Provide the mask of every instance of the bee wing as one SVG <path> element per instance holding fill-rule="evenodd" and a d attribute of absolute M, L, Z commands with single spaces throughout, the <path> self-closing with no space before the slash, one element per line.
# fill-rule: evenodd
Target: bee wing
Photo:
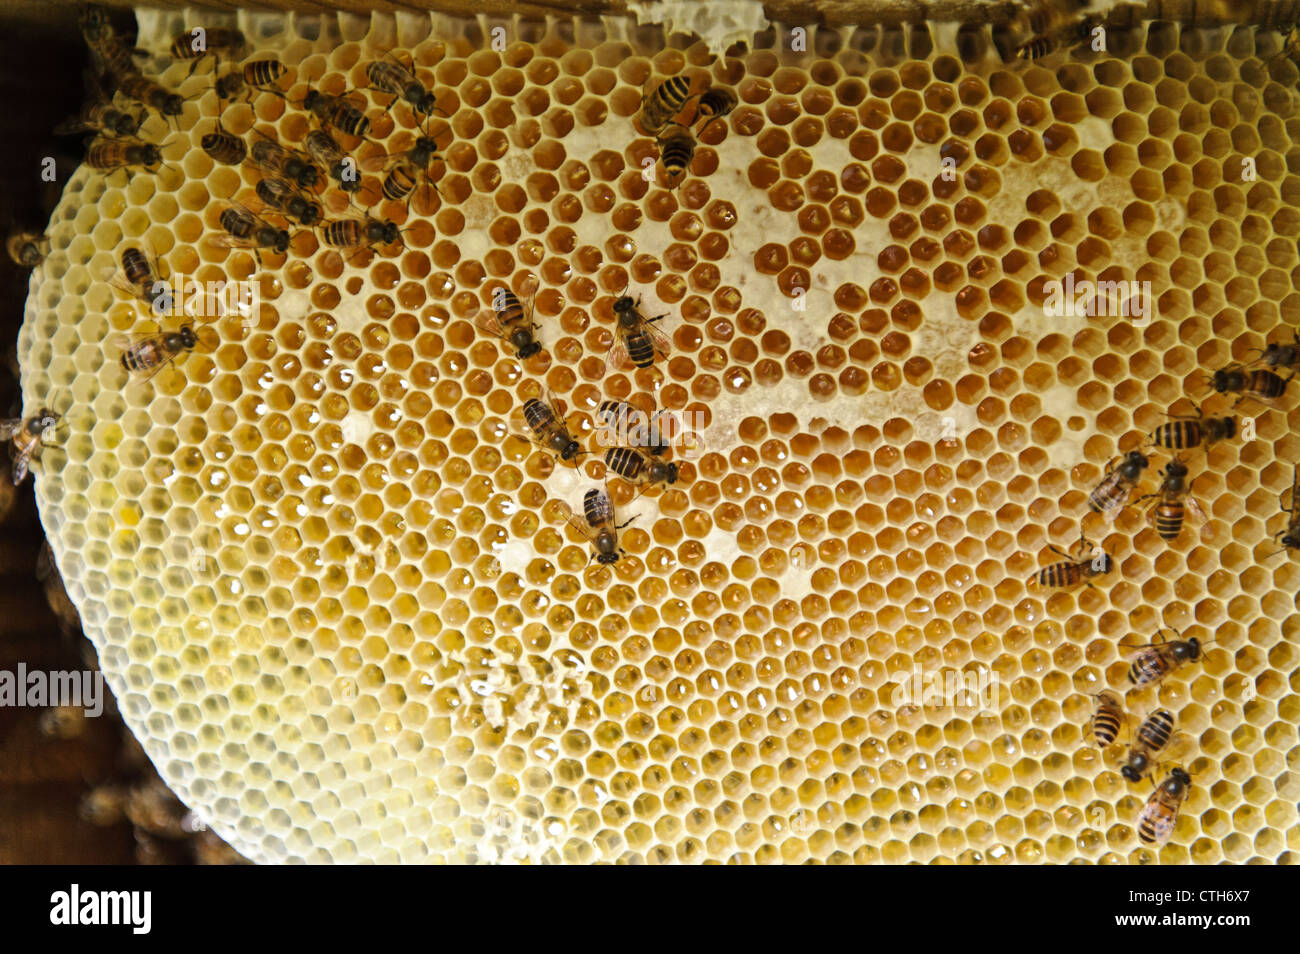
<path fill-rule="evenodd" d="M 1199 527 L 1205 524 L 1209 520 L 1208 516 L 1195 497 L 1189 493 L 1185 500 L 1186 523 L 1193 527 Z"/>
<path fill-rule="evenodd" d="M 671 342 L 667 335 L 654 325 L 647 322 L 641 326 L 651 339 L 655 348 L 661 355 L 666 357 L 671 352 Z"/>
<path fill-rule="evenodd" d="M 257 247 L 257 242 L 253 237 L 241 238 L 225 233 L 220 235 L 210 236 L 208 240 L 210 244 L 218 247 L 244 249 Z"/>
<path fill-rule="evenodd" d="M 410 62 L 403 62 L 396 51 L 390 50 L 385 53 L 385 58 L 395 65 L 395 67 L 403 72 L 403 78 L 406 83 L 418 82 L 418 78 L 414 72 L 415 66 L 413 57 L 408 50 L 407 55 Z"/>
<path fill-rule="evenodd" d="M 606 360 L 606 373 L 617 373 L 628 359 L 628 354 L 625 342 L 621 334 L 615 331 L 615 339 L 608 352 Z"/>
<path fill-rule="evenodd" d="M 130 284 L 122 275 L 119 270 L 113 269 L 111 276 L 107 276 L 110 285 L 129 296 L 134 297 L 140 297 L 140 289 Z"/>
<path fill-rule="evenodd" d="M 357 160 L 358 167 L 364 171 L 374 173 L 387 170 L 406 158 L 411 150 L 404 149 L 387 152 L 382 150 L 369 154 L 363 159 Z"/>
<path fill-rule="evenodd" d="M 334 98 L 338 101 L 350 105 L 364 113 L 369 104 L 363 94 L 357 90 L 350 90 Z"/>
<path fill-rule="evenodd" d="M 547 390 L 542 398 L 552 411 L 556 421 L 562 425 L 565 425 L 565 417 L 561 410 L 557 399 L 553 391 Z"/>
<path fill-rule="evenodd" d="M 94 123 L 84 120 L 80 117 L 72 117 L 57 124 L 53 129 L 53 133 L 58 136 L 73 135 L 84 132 L 99 132 L 102 128 Z"/>
<path fill-rule="evenodd" d="M 486 307 L 477 314 L 475 321 L 476 326 L 488 333 L 503 339 L 507 338 L 507 333 L 492 309 Z"/>
<path fill-rule="evenodd" d="M 11 473 L 12 483 L 16 486 L 20 485 L 25 479 L 29 471 L 30 458 L 31 452 L 30 448 L 14 456 Z"/>
<path fill-rule="evenodd" d="M 1133 647 L 1124 657 L 1124 661 L 1130 663 L 1137 662 L 1146 656 L 1149 651 L 1154 651 L 1159 655 L 1167 644 L 1163 643 L 1149 643 Z"/>
<path fill-rule="evenodd" d="M 567 517 L 568 524 L 576 530 L 584 539 L 589 541 L 594 538 L 595 532 L 586 520 L 584 515 L 570 512 Z"/>
<path fill-rule="evenodd" d="M 1176 731 L 1161 754 L 1162 761 L 1180 763 L 1184 762 L 1184 756 L 1188 755 L 1192 746 L 1192 738 L 1186 733 Z"/>
<path fill-rule="evenodd" d="M 0 440 L 9 440 L 20 431 L 24 422 L 22 418 L 12 418 L 10 419 L 0 419 Z"/>

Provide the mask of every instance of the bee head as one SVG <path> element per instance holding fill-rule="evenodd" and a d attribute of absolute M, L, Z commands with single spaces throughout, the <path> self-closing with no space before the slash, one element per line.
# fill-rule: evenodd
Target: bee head
<path fill-rule="evenodd" d="M 1133 450 L 1128 453 L 1126 463 L 1130 468 L 1138 470 L 1145 469 L 1149 464 L 1147 457 L 1138 450 Z"/>
<path fill-rule="evenodd" d="M 519 359 L 525 360 L 540 352 L 541 348 L 540 344 L 534 340 L 530 336 L 525 330 L 519 329 L 512 336 L 512 341 L 523 342 L 517 346 L 517 355 Z"/>
<path fill-rule="evenodd" d="M 314 226 L 321 218 L 321 208 L 313 203 L 307 203 L 300 217 L 301 225 L 309 227 Z"/>
<path fill-rule="evenodd" d="M 128 113 L 123 112 L 118 114 L 112 125 L 114 132 L 120 136 L 132 136 L 137 132 L 139 124 L 135 117 Z"/>
<path fill-rule="evenodd" d="M 1191 777 L 1183 768 L 1174 768 L 1170 774 L 1170 778 L 1185 787 L 1191 785 Z"/>
<path fill-rule="evenodd" d="M 181 115 L 185 99 L 178 94 L 173 93 L 166 95 L 163 100 L 159 111 L 165 116 L 177 116 Z"/>
<path fill-rule="evenodd" d="M 613 310 L 615 315 L 620 318 L 631 314 L 635 307 L 635 300 L 630 296 L 625 295 L 618 298 L 613 305 Z"/>
<path fill-rule="evenodd" d="M 1291 549 L 1300 548 L 1300 537 L 1288 533 L 1281 537 L 1280 541 L 1284 548 Z"/>
<path fill-rule="evenodd" d="M 617 563 L 619 559 L 619 554 L 612 552 L 601 553 L 596 556 L 596 563 L 603 565 L 612 565 Z"/>
<path fill-rule="evenodd" d="M 182 344 L 186 349 L 192 349 L 197 345 L 198 341 L 196 333 L 191 325 L 184 325 L 178 333 Z"/>
<path fill-rule="evenodd" d="M 274 244 L 274 248 L 277 253 L 283 253 L 287 251 L 290 239 L 288 231 L 282 229 L 276 231 L 276 235 Z"/>
<path fill-rule="evenodd" d="M 310 110 L 314 109 L 315 105 L 320 101 L 320 95 L 319 91 L 313 89 L 308 91 L 301 104 L 303 108 Z"/>
<path fill-rule="evenodd" d="M 1184 477 L 1188 474 L 1188 469 L 1185 463 L 1174 457 L 1166 466 L 1166 475 L 1171 478 L 1179 479 Z"/>
<path fill-rule="evenodd" d="M 1143 774 L 1148 762 L 1146 756 L 1140 753 L 1135 753 L 1131 758 L 1128 764 L 1122 767 L 1121 774 L 1125 779 L 1131 783 L 1137 783 L 1141 781 Z"/>
<path fill-rule="evenodd" d="M 670 463 L 666 465 L 666 475 L 665 479 L 667 483 L 671 485 L 677 481 L 679 473 L 678 465 L 675 463 Z"/>
<path fill-rule="evenodd" d="M 1200 658 L 1201 652 L 1201 645 L 1199 641 L 1195 636 L 1188 640 L 1188 649 L 1189 659 L 1194 662 Z"/>
<path fill-rule="evenodd" d="M 48 430 L 57 425 L 61 417 L 50 409 L 46 407 L 42 407 L 36 413 L 33 430 L 40 434 L 44 434 Z"/>
<path fill-rule="evenodd" d="M 1229 389 L 1230 385 L 1229 373 L 1227 369 L 1221 369 L 1214 372 L 1211 378 L 1211 384 L 1213 389 L 1219 393 L 1224 393 Z"/>
<path fill-rule="evenodd" d="M 1100 558 L 1100 568 L 1096 569 L 1096 560 L 1092 561 L 1095 571 L 1100 574 L 1106 574 L 1112 572 L 1114 565 L 1114 559 L 1108 554 L 1103 551 Z"/>
<path fill-rule="evenodd" d="M 1225 436 L 1230 439 L 1236 436 L 1237 429 L 1237 422 L 1235 418 L 1231 417 L 1225 417 L 1223 420 L 1224 430 Z"/>
<path fill-rule="evenodd" d="M 149 144 L 144 147 L 144 164 L 149 166 L 161 164 L 163 160 L 160 149 L 157 145 Z"/>
<path fill-rule="evenodd" d="M 583 452 L 579 443 L 575 440 L 570 440 L 561 453 L 561 459 L 566 461 L 573 460 L 580 456 Z"/>

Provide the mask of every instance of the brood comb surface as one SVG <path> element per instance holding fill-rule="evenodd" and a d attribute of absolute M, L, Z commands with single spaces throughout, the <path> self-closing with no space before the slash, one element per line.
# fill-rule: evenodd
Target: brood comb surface
<path fill-rule="evenodd" d="M 1167 546 L 1132 507 L 1109 527 L 1087 512 L 1086 496 L 1110 458 L 1133 447 L 1212 369 L 1277 339 L 1297 302 L 1300 183 L 1293 172 L 1297 69 L 1252 32 L 1142 30 L 1112 42 L 1126 54 L 1055 55 L 1036 64 L 964 63 L 940 43 L 926 59 L 763 50 L 724 60 L 559 22 L 493 51 L 478 25 L 404 20 L 401 34 L 455 133 L 430 204 L 377 206 L 407 228 L 401 249 L 348 262 L 303 231 L 283 259 L 267 255 L 261 320 L 203 319 L 204 347 L 145 387 L 129 387 L 110 340 L 145 321 L 102 278 L 125 242 L 149 242 L 169 269 L 203 281 L 250 276 L 252 257 L 208 247 L 222 200 L 252 197 L 253 169 L 215 165 L 197 144 L 218 110 L 210 90 L 185 109 L 178 171 L 110 177 L 80 170 L 49 227 L 54 250 L 34 279 L 20 346 L 27 406 L 68 407 L 69 435 L 38 464 L 37 496 L 56 557 L 125 716 L 171 786 L 241 853 L 260 861 L 987 862 L 1292 861 L 1297 844 L 1297 562 L 1264 559 L 1300 447 L 1294 401 L 1258 416 L 1256 439 L 1218 444 L 1192 468 L 1212 522 Z M 703 444 L 673 487 L 635 499 L 615 485 L 627 559 L 599 567 L 564 517 L 605 474 L 597 455 L 560 465 L 520 438 L 519 406 L 549 388 L 578 439 L 591 446 L 599 402 L 612 397 L 698 419 Z M 1125 654 L 1165 625 L 1213 643 L 1201 663 L 1126 698 L 1129 710 L 1172 709 L 1185 736 L 1193 789 L 1168 846 L 1141 846 L 1133 822 L 1147 795 L 1085 736 L 1094 692 L 1127 689 Z M 737 90 L 739 108 L 709 131 L 680 190 L 642 177 L 655 145 L 632 130 L 645 79 L 680 72 Z M 246 28 L 257 54 L 279 56 L 305 88 L 366 88 L 365 64 L 394 46 L 393 21 L 343 18 L 343 39 Z M 1044 317 L 1043 284 L 1073 271 L 1078 277 L 1152 282 L 1152 320 Z M 650 369 L 606 374 L 615 300 L 629 282 L 650 315 L 668 311 L 673 353 Z M 1101 588 L 1046 596 L 1025 590 L 1049 543 L 1069 546 L 1082 526 L 1117 559 Z M 988 711 L 891 705 L 914 669 L 991 669 L 1000 688 Z M 534 280 L 543 354 L 520 362 L 473 324 L 503 282 L 525 298 Z M 256 124 L 300 147 L 310 124 L 293 105 L 266 93 L 255 98 Z M 368 91 L 378 150 L 410 148 L 411 113 Z M 222 117 L 235 134 L 255 123 L 247 106 Z M 379 178 L 368 175 L 360 202 L 377 201 Z M 181 85 L 189 65 L 175 64 L 161 82 Z"/>

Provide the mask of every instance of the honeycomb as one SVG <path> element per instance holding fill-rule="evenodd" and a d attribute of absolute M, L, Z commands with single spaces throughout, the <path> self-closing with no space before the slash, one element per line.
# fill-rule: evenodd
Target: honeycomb
<path fill-rule="evenodd" d="M 1191 458 L 1208 522 L 1166 545 L 1133 506 L 1107 525 L 1085 503 L 1110 459 L 1137 446 L 1212 370 L 1290 335 L 1300 287 L 1297 70 L 1274 32 L 1148 24 L 1110 34 L 1108 53 L 1062 50 L 1032 63 L 1002 63 L 983 32 L 934 23 L 930 33 L 814 30 L 798 54 L 783 26 L 728 54 L 620 20 L 467 21 L 409 16 L 240 17 L 254 55 L 275 55 L 292 69 L 289 101 L 264 92 L 220 117 L 238 135 L 256 125 L 299 147 L 311 125 L 293 102 L 311 88 L 362 90 L 375 129 L 359 156 L 411 147 L 415 119 L 366 84 L 365 63 L 405 48 L 450 118 L 435 193 L 406 208 L 380 199 L 378 176 L 367 172 L 357 201 L 403 226 L 402 245 L 346 259 L 300 229 L 286 257 L 212 247 L 222 201 L 252 201 L 255 169 L 215 164 L 198 146 L 219 111 L 209 69 L 154 58 L 163 84 L 191 96 L 174 134 L 155 115 L 145 129 L 174 167 L 132 177 L 79 170 L 51 220 L 52 253 L 34 274 L 20 346 L 25 404 L 66 411 L 67 434 L 36 463 L 38 504 L 59 564 L 124 716 L 169 784 L 228 843 L 257 862 L 987 863 L 1294 862 L 1298 846 L 1298 566 L 1271 541 L 1300 447 L 1296 402 L 1238 409 L 1254 430 Z M 124 244 L 146 241 L 173 274 L 261 282 L 261 316 L 200 318 L 201 347 L 145 386 L 128 385 L 112 336 L 151 326 L 105 279 Z M 611 481 L 626 558 L 601 567 L 565 518 L 606 475 L 595 443 L 598 405 L 611 397 L 693 421 L 694 441 L 676 448 L 681 480 L 640 496 Z M 1121 779 L 1122 746 L 1098 752 L 1087 733 L 1093 694 L 1115 689 L 1130 712 L 1173 711 L 1193 784 L 1170 842 L 1159 849 L 1139 843 L 1134 822 L 1151 789 Z M 632 127 L 647 79 L 678 74 L 736 90 L 739 107 L 703 134 L 687 178 L 672 189 L 654 167 L 657 145 Z M 1150 282 L 1150 320 L 1046 315 L 1046 283 L 1064 278 Z M 626 288 L 663 320 L 673 351 L 649 369 L 605 371 L 616 299 Z M 1115 571 L 1093 588 L 1034 594 L 1025 582 L 1084 530 L 1115 558 Z M 1128 687 L 1126 654 L 1165 626 L 1209 642 L 1202 660 L 1141 691 Z M 544 352 L 523 362 L 474 323 L 502 285 L 532 301 Z M 520 436 L 519 406 L 549 390 L 590 456 L 560 463 Z M 994 676 L 994 695 L 982 706 L 894 704 L 915 672 Z M 182 21 L 141 13 L 141 46 L 160 54 Z M 343 214 L 346 197 L 326 192 L 327 215 Z"/>

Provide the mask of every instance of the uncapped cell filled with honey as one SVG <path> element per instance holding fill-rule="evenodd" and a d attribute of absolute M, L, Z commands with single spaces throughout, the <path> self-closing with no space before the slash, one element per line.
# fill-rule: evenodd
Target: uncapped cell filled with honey
<path fill-rule="evenodd" d="M 403 228 L 400 243 L 348 258 L 296 227 L 286 256 L 213 247 L 224 202 L 255 204 L 256 169 L 216 164 L 198 145 L 220 112 L 209 65 L 166 64 L 158 80 L 191 96 L 174 134 L 155 115 L 144 128 L 174 168 L 129 177 L 79 170 L 49 224 L 52 252 L 34 276 L 19 348 L 27 410 L 55 400 L 70 426 L 35 464 L 41 518 L 123 714 L 174 791 L 241 854 L 263 862 L 1292 862 L 1297 846 L 1297 560 L 1273 541 L 1300 448 L 1300 416 L 1290 395 L 1272 409 L 1207 394 L 1206 374 L 1291 335 L 1300 288 L 1297 69 L 1270 31 L 1142 26 L 1111 33 L 1110 52 L 1068 51 L 1005 64 L 988 42 L 959 54 L 954 24 L 904 51 L 878 30 L 811 31 L 807 53 L 791 53 L 784 28 L 718 56 L 703 42 L 621 21 L 503 21 L 505 48 L 494 50 L 488 23 L 410 16 L 283 18 L 239 14 L 253 56 L 277 56 L 289 69 L 288 100 L 265 92 L 220 114 L 225 129 L 247 138 L 255 126 L 300 149 L 314 121 L 296 104 L 308 90 L 359 90 L 373 127 L 359 158 L 412 148 L 417 119 L 367 84 L 366 64 L 403 49 L 445 113 L 435 185 L 407 208 L 380 195 L 384 173 L 365 161 L 357 203 Z M 1187 396 L 1251 422 L 1250 432 L 1186 456 L 1209 522 L 1164 542 L 1135 505 L 1109 523 L 1088 510 L 1088 492 Z M 112 340 L 156 328 L 105 279 L 126 243 L 148 244 L 171 274 L 260 283 L 260 314 L 199 317 L 200 347 L 146 384 L 130 384 Z M 673 446 L 679 480 L 643 494 L 611 481 L 624 558 L 602 566 L 567 519 L 606 478 L 597 408 L 611 398 L 691 424 L 691 442 Z M 1167 845 L 1142 845 L 1135 822 L 1152 788 L 1122 779 L 1123 744 L 1099 752 L 1087 728 L 1096 694 L 1109 687 L 1132 714 L 1170 709 L 1193 786 Z M 737 108 L 702 132 L 688 173 L 674 189 L 654 167 L 658 146 L 633 127 L 647 81 L 677 75 L 736 92 Z M 1150 283 L 1149 318 L 1047 314 L 1051 286 L 1063 279 Z M 623 293 L 658 321 L 672 348 L 647 368 L 605 366 Z M 1131 688 L 1126 656 L 1165 627 L 1206 643 L 1203 658 L 1156 685 Z M 1084 532 L 1115 560 L 1096 587 L 1034 592 L 1026 582 Z M 475 323 L 505 286 L 530 310 L 543 351 L 523 360 Z M 567 463 L 531 444 L 521 407 L 549 391 L 586 456 Z M 916 674 L 991 677 L 992 695 L 979 705 L 898 704 Z M 143 13 L 139 45 L 159 55 L 187 21 Z M 1153 493 L 1168 456 L 1155 451 L 1141 492 Z M 324 192 L 326 218 L 347 215 L 345 195 Z"/>

